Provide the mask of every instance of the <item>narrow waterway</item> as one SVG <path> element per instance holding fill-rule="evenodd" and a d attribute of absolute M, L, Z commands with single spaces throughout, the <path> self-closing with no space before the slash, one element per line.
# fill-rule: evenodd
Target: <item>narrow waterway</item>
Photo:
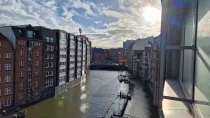
<path fill-rule="evenodd" d="M 80 81 L 82 82 L 71 89 L 56 96 L 26 108 L 26 118 L 83 118 L 81 117 L 88 118 L 100 118 L 105 115 L 107 110 L 113 103 L 116 99 L 116 97 L 125 85 L 119 82 L 117 78 L 119 72 L 115 71 L 90 71 L 89 75 L 84 79 Z M 126 109 L 125 114 L 136 117 L 143 118 L 150 118 L 152 115 L 151 107 L 151 103 L 147 97 L 146 93 L 144 92 L 142 84 L 144 84 L 139 80 L 131 80 L 135 84 L 134 88 L 134 92 L 132 94 L 132 100 L 128 102 L 128 106 Z M 115 106 L 110 110 L 115 110 L 118 108 Z"/>

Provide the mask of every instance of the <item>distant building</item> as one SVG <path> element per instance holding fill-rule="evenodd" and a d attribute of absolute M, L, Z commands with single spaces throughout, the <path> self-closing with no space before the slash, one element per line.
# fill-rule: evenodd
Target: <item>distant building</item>
<path fill-rule="evenodd" d="M 128 49 L 129 45 L 135 41 L 136 40 L 125 40 L 127 41 L 123 42 L 123 47 L 124 49 Z"/>
<path fill-rule="evenodd" d="M 92 49 L 92 54 L 93 58 L 92 56 L 93 62 L 94 63 L 104 63 L 106 59 L 105 57 L 105 53 L 104 49 L 100 48 L 95 48 L 97 47 L 93 48 Z"/>
<path fill-rule="evenodd" d="M 139 39 L 138 39 L 129 46 L 128 51 L 129 52 L 128 55 L 128 67 L 129 71 L 131 71 L 134 75 L 141 76 L 143 79 L 145 72 L 144 73 L 145 64 L 145 60 L 144 53 L 145 47 L 151 47 L 151 43 L 150 45 L 149 42 L 154 40 L 154 37 L 147 37 L 149 38 Z"/>

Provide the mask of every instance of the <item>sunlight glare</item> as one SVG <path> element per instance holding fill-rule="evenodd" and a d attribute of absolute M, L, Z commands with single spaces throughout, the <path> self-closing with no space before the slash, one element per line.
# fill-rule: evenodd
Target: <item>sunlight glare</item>
<path fill-rule="evenodd" d="M 161 14 L 160 10 L 157 9 L 153 7 L 148 6 L 143 9 L 143 13 L 142 14 L 145 20 L 148 21 L 153 21 L 160 20 Z"/>

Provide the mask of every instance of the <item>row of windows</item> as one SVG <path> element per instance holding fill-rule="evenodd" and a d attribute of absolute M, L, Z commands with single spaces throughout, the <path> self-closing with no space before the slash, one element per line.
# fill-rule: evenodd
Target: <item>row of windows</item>
<path fill-rule="evenodd" d="M 66 55 L 60 55 L 60 58 L 66 58 Z"/>
<path fill-rule="evenodd" d="M 46 41 L 49 42 L 54 42 L 54 38 L 52 37 L 46 37 Z"/>
<path fill-rule="evenodd" d="M 60 51 L 67 51 L 67 48 L 60 48 Z"/>
<path fill-rule="evenodd" d="M 46 45 L 45 49 L 48 51 L 54 51 L 55 47 L 54 46 Z"/>
<path fill-rule="evenodd" d="M 65 72 L 66 72 L 66 69 L 62 69 L 61 68 L 60 73 Z"/>
<path fill-rule="evenodd" d="M 37 76 L 41 75 L 40 74 L 39 70 L 35 70 L 37 71 L 34 71 L 34 75 Z M 19 77 L 22 78 L 24 77 L 24 72 L 20 71 L 22 72 L 19 72 Z M 27 73 L 27 78 L 32 78 L 32 75 L 30 71 L 28 72 Z"/>
<path fill-rule="evenodd" d="M 60 66 L 65 65 L 66 65 L 66 62 L 60 62 Z"/>
<path fill-rule="evenodd" d="M 20 61 L 19 64 L 20 67 L 24 67 L 24 61 Z M 28 67 L 31 67 L 33 65 L 31 63 L 33 62 L 29 61 L 28 62 Z M 39 66 L 39 61 L 36 61 L 35 64 L 35 66 Z"/>
<path fill-rule="evenodd" d="M 49 79 L 51 80 L 45 80 L 45 88 L 53 86 L 53 79 Z"/>
<path fill-rule="evenodd" d="M 47 59 L 54 59 L 54 54 L 46 54 L 45 57 Z"/>
<path fill-rule="evenodd" d="M 20 56 L 24 56 L 24 50 L 20 50 Z M 40 56 L 40 55 L 39 51 L 36 51 L 35 54 L 35 56 Z M 32 51 L 29 51 L 29 57 L 32 57 Z"/>
<path fill-rule="evenodd" d="M 53 71 L 45 71 L 45 77 L 53 76 Z"/>
<path fill-rule="evenodd" d="M 49 62 L 45 64 L 45 68 L 50 68 L 54 67 L 54 63 L 53 62 Z"/>
<path fill-rule="evenodd" d="M 59 82 L 61 82 L 65 81 L 66 77 L 67 76 L 64 76 L 59 78 Z"/>
<path fill-rule="evenodd" d="M 18 45 L 20 46 L 21 45 L 25 45 L 27 43 L 24 41 L 18 41 Z"/>
<path fill-rule="evenodd" d="M 34 46 L 39 47 L 41 46 L 41 43 L 36 42 L 35 41 Z"/>

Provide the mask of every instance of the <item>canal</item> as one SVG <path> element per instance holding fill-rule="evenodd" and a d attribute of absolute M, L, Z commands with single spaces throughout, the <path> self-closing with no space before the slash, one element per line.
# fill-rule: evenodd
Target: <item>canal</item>
<path fill-rule="evenodd" d="M 126 89 L 128 87 L 124 83 L 120 83 L 117 78 L 117 77 L 120 72 L 116 71 L 101 71 L 93 70 L 95 71 L 90 71 L 89 75 L 85 78 L 81 80 L 81 83 L 66 91 L 56 96 L 26 108 L 26 118 L 100 118 L 103 116 L 107 117 L 106 111 L 108 111 L 108 115 L 110 113 L 116 112 L 120 104 L 115 106 L 116 97 L 122 89 Z M 127 116 L 131 116 L 141 118 L 149 118 L 153 116 L 152 108 L 151 103 L 152 103 L 144 89 L 142 80 L 137 80 L 133 79 L 135 80 L 131 80 L 134 85 L 132 95 L 132 100 L 128 102 L 127 109 L 126 107 L 125 113 Z"/>

